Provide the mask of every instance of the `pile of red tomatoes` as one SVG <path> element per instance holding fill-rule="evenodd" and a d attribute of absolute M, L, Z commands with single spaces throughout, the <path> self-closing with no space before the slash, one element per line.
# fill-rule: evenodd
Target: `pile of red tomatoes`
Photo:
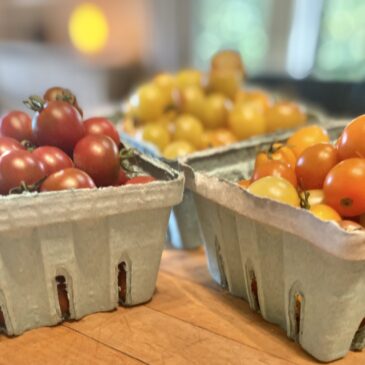
<path fill-rule="evenodd" d="M 4 195 L 29 191 L 40 191 L 40 192 L 99 187 L 116 186 L 127 184 L 146 183 L 155 180 L 152 176 L 136 176 L 130 177 L 129 172 L 124 166 L 123 158 L 127 160 L 131 158 L 131 151 L 127 150 L 121 142 L 119 135 L 112 122 L 102 117 L 91 118 L 83 121 L 83 113 L 77 102 L 76 98 L 69 90 L 58 87 L 54 87 L 46 91 L 43 98 L 32 96 L 24 103 L 35 112 L 32 119 L 27 113 L 20 111 L 11 111 L 2 116 L 0 120 L 0 194 Z M 127 161 L 129 167 L 131 161 Z"/>
<path fill-rule="evenodd" d="M 250 179 L 241 180 L 238 182 L 240 186 L 255 195 L 275 200 L 294 206 L 310 210 L 314 215 L 323 220 L 332 220 L 337 222 L 344 228 L 348 230 L 364 229 L 365 223 L 365 114 L 356 118 L 346 126 L 335 143 L 331 143 L 327 131 L 317 125 L 308 126 L 298 130 L 284 143 L 273 143 L 268 150 L 259 152 L 256 157 L 254 170 Z"/>

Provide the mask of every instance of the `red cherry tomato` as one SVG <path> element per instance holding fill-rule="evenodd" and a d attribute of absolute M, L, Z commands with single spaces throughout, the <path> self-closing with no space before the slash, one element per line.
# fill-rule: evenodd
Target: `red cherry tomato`
<path fill-rule="evenodd" d="M 40 190 L 41 192 L 52 191 L 67 190 L 72 189 L 95 188 L 95 184 L 90 176 L 86 173 L 76 168 L 66 168 L 50 175 L 42 184 Z"/>
<path fill-rule="evenodd" d="M 99 135 L 104 135 L 108 136 L 113 139 L 113 140 L 119 147 L 120 141 L 120 137 L 118 132 L 113 123 L 108 120 L 108 119 L 101 117 L 93 117 L 95 118 L 90 118 L 84 121 L 84 125 L 86 134 Z"/>
<path fill-rule="evenodd" d="M 365 158 L 365 142 L 364 144 L 365 136 L 365 114 L 356 118 L 350 123 L 346 126 L 338 140 L 336 144 L 338 151 L 339 156 L 341 160 L 356 157 L 360 157 Z"/>
<path fill-rule="evenodd" d="M 8 137 L 0 137 L 0 157 L 7 152 L 17 150 L 25 150 L 25 147 L 21 145 L 18 141 L 12 138 Z"/>
<path fill-rule="evenodd" d="M 41 111 L 36 113 L 33 122 L 33 127 L 36 141 L 38 145 L 46 145 L 58 147 L 70 155 L 71 155 L 75 145 L 85 134 L 84 126 L 80 116 L 76 109 L 67 102 L 57 101 L 49 101 Z"/>
<path fill-rule="evenodd" d="M 319 143 L 307 148 L 299 155 L 295 169 L 299 184 L 303 190 L 318 189 L 322 189 L 323 183 L 327 174 L 339 161 L 336 148 L 328 143 Z"/>
<path fill-rule="evenodd" d="M 78 103 L 76 97 L 70 90 L 57 86 L 56 87 L 52 87 L 48 89 L 45 93 L 43 97 L 44 100 L 49 101 L 63 101 L 67 102 L 76 108 L 82 117 L 83 116 L 83 112 Z"/>
<path fill-rule="evenodd" d="M 365 213 L 365 159 L 359 158 L 351 158 L 341 162 L 332 168 L 326 177 L 323 187 L 325 202 L 327 204 L 334 208 L 342 217 L 354 217 Z"/>
<path fill-rule="evenodd" d="M 285 179 L 291 183 L 295 187 L 297 187 L 297 179 L 294 170 L 285 163 L 280 161 L 274 160 L 268 160 L 263 162 L 256 167 L 253 174 L 252 181 L 253 182 L 263 177 L 269 176 L 280 177 Z"/>
<path fill-rule="evenodd" d="M 3 116 L 0 120 L 0 135 L 13 138 L 20 142 L 24 140 L 33 141 L 32 125 L 32 121 L 30 117 L 27 113 L 20 111 L 11 111 Z"/>
<path fill-rule="evenodd" d="M 8 194 L 11 189 L 18 187 L 23 183 L 27 185 L 32 185 L 38 182 L 45 177 L 43 166 L 32 153 L 24 150 L 16 150 L 5 153 L 0 159 L 0 194 Z"/>
<path fill-rule="evenodd" d="M 115 185 L 116 186 L 125 185 L 129 180 L 129 179 L 124 169 L 120 168 L 118 179 Z"/>
<path fill-rule="evenodd" d="M 137 176 L 132 178 L 126 182 L 126 185 L 133 184 L 144 184 L 152 182 L 157 180 L 154 177 L 150 176 Z"/>
<path fill-rule="evenodd" d="M 74 152 L 74 160 L 75 166 L 81 169 L 89 174 L 97 186 L 110 186 L 115 184 L 118 179 L 120 169 L 119 152 L 116 144 L 110 137 L 99 135 L 88 135 L 79 141 L 75 147 Z"/>
<path fill-rule="evenodd" d="M 47 176 L 58 171 L 68 168 L 73 167 L 73 162 L 69 156 L 59 148 L 50 146 L 44 146 L 34 149 L 33 153 L 43 165 L 43 166 Z"/>

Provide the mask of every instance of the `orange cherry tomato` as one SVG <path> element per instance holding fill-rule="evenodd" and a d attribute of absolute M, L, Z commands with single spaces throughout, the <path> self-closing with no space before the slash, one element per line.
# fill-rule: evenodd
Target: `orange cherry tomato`
<path fill-rule="evenodd" d="M 238 184 L 241 188 L 246 189 L 249 187 L 252 181 L 248 179 L 243 179 L 239 181 Z"/>
<path fill-rule="evenodd" d="M 353 158 L 342 161 L 330 170 L 325 179 L 323 187 L 325 199 L 325 203 L 333 207 L 342 217 L 354 217 L 365 213 L 365 159 L 357 158 Z"/>
<path fill-rule="evenodd" d="M 296 189 L 297 185 L 297 179 L 295 174 L 293 170 L 286 164 L 280 161 L 272 160 L 268 160 L 255 168 L 252 179 L 253 182 L 262 178 L 266 176 L 270 176 L 279 177 L 283 178 L 290 182 Z"/>
<path fill-rule="evenodd" d="M 340 227 L 349 232 L 365 230 L 363 229 L 365 228 L 358 223 L 357 223 L 351 220 L 342 220 L 337 222 L 340 226 Z"/>
<path fill-rule="evenodd" d="M 331 207 L 325 204 L 317 204 L 319 205 L 315 205 L 310 208 L 310 212 L 318 218 L 325 221 L 329 221 L 333 220 L 335 221 L 339 221 L 341 220 L 341 216 Z"/>
<path fill-rule="evenodd" d="M 295 169 L 299 185 L 303 190 L 314 189 L 321 189 L 327 174 L 339 161 L 336 148 L 332 145 L 328 143 L 321 143 L 309 147 L 302 152 L 297 161 Z"/>
<path fill-rule="evenodd" d="M 354 157 L 360 157 L 365 158 L 365 114 L 356 118 L 349 124 L 345 128 L 342 133 L 337 142 L 338 153 L 341 160 L 342 160 Z"/>
<path fill-rule="evenodd" d="M 273 143 L 269 148 L 268 152 L 259 152 L 256 157 L 255 164 L 255 168 L 260 165 L 260 164 L 269 160 L 275 160 L 283 162 L 287 164 L 290 168 L 295 169 L 296 163 L 296 157 L 292 149 L 289 147 L 280 143 Z"/>
<path fill-rule="evenodd" d="M 298 157 L 305 149 L 315 144 L 320 143 L 329 143 L 330 141 L 329 137 L 325 129 L 317 125 L 309 125 L 311 126 L 304 127 L 295 132 L 288 140 L 287 143 L 288 146 L 291 147 L 294 152 Z"/>

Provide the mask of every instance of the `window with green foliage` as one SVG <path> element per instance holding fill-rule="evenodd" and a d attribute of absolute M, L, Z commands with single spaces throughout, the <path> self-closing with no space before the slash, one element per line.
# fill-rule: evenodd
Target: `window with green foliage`
<path fill-rule="evenodd" d="M 316 76 L 325 79 L 350 80 L 355 80 L 364 79 L 365 75 L 365 28 L 364 24 L 365 14 L 365 0 L 325 0 L 323 5 L 323 15 L 320 35 L 316 59 L 315 70 Z"/>
<path fill-rule="evenodd" d="M 235 49 L 240 51 L 245 63 L 247 69 L 250 74 L 256 73 L 262 70 L 264 63 L 268 47 L 268 42 L 267 25 L 272 1 L 264 0 L 198 0 L 193 2 L 193 23 L 195 27 L 194 31 L 193 48 L 192 58 L 195 66 L 201 68 L 206 68 L 212 55 L 219 50 L 225 48 Z"/>

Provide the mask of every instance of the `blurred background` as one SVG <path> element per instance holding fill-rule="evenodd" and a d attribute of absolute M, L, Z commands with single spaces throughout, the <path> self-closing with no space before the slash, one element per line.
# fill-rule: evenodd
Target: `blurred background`
<path fill-rule="evenodd" d="M 0 0 L 0 112 L 13 108 L 22 108 L 21 101 L 30 94 L 42 94 L 49 86 L 58 85 L 67 87 L 75 92 L 85 109 L 121 100 L 140 82 L 155 72 L 165 70 L 174 71 L 183 67 L 196 67 L 203 70 L 208 68 L 210 57 L 217 51 L 224 48 L 237 49 L 241 54 L 246 66 L 249 80 L 268 87 L 282 90 L 296 97 L 318 103 L 332 114 L 344 116 L 364 113 L 365 97 L 365 28 L 363 24 L 365 17 L 365 0 L 129 0 L 7 0 Z"/>

